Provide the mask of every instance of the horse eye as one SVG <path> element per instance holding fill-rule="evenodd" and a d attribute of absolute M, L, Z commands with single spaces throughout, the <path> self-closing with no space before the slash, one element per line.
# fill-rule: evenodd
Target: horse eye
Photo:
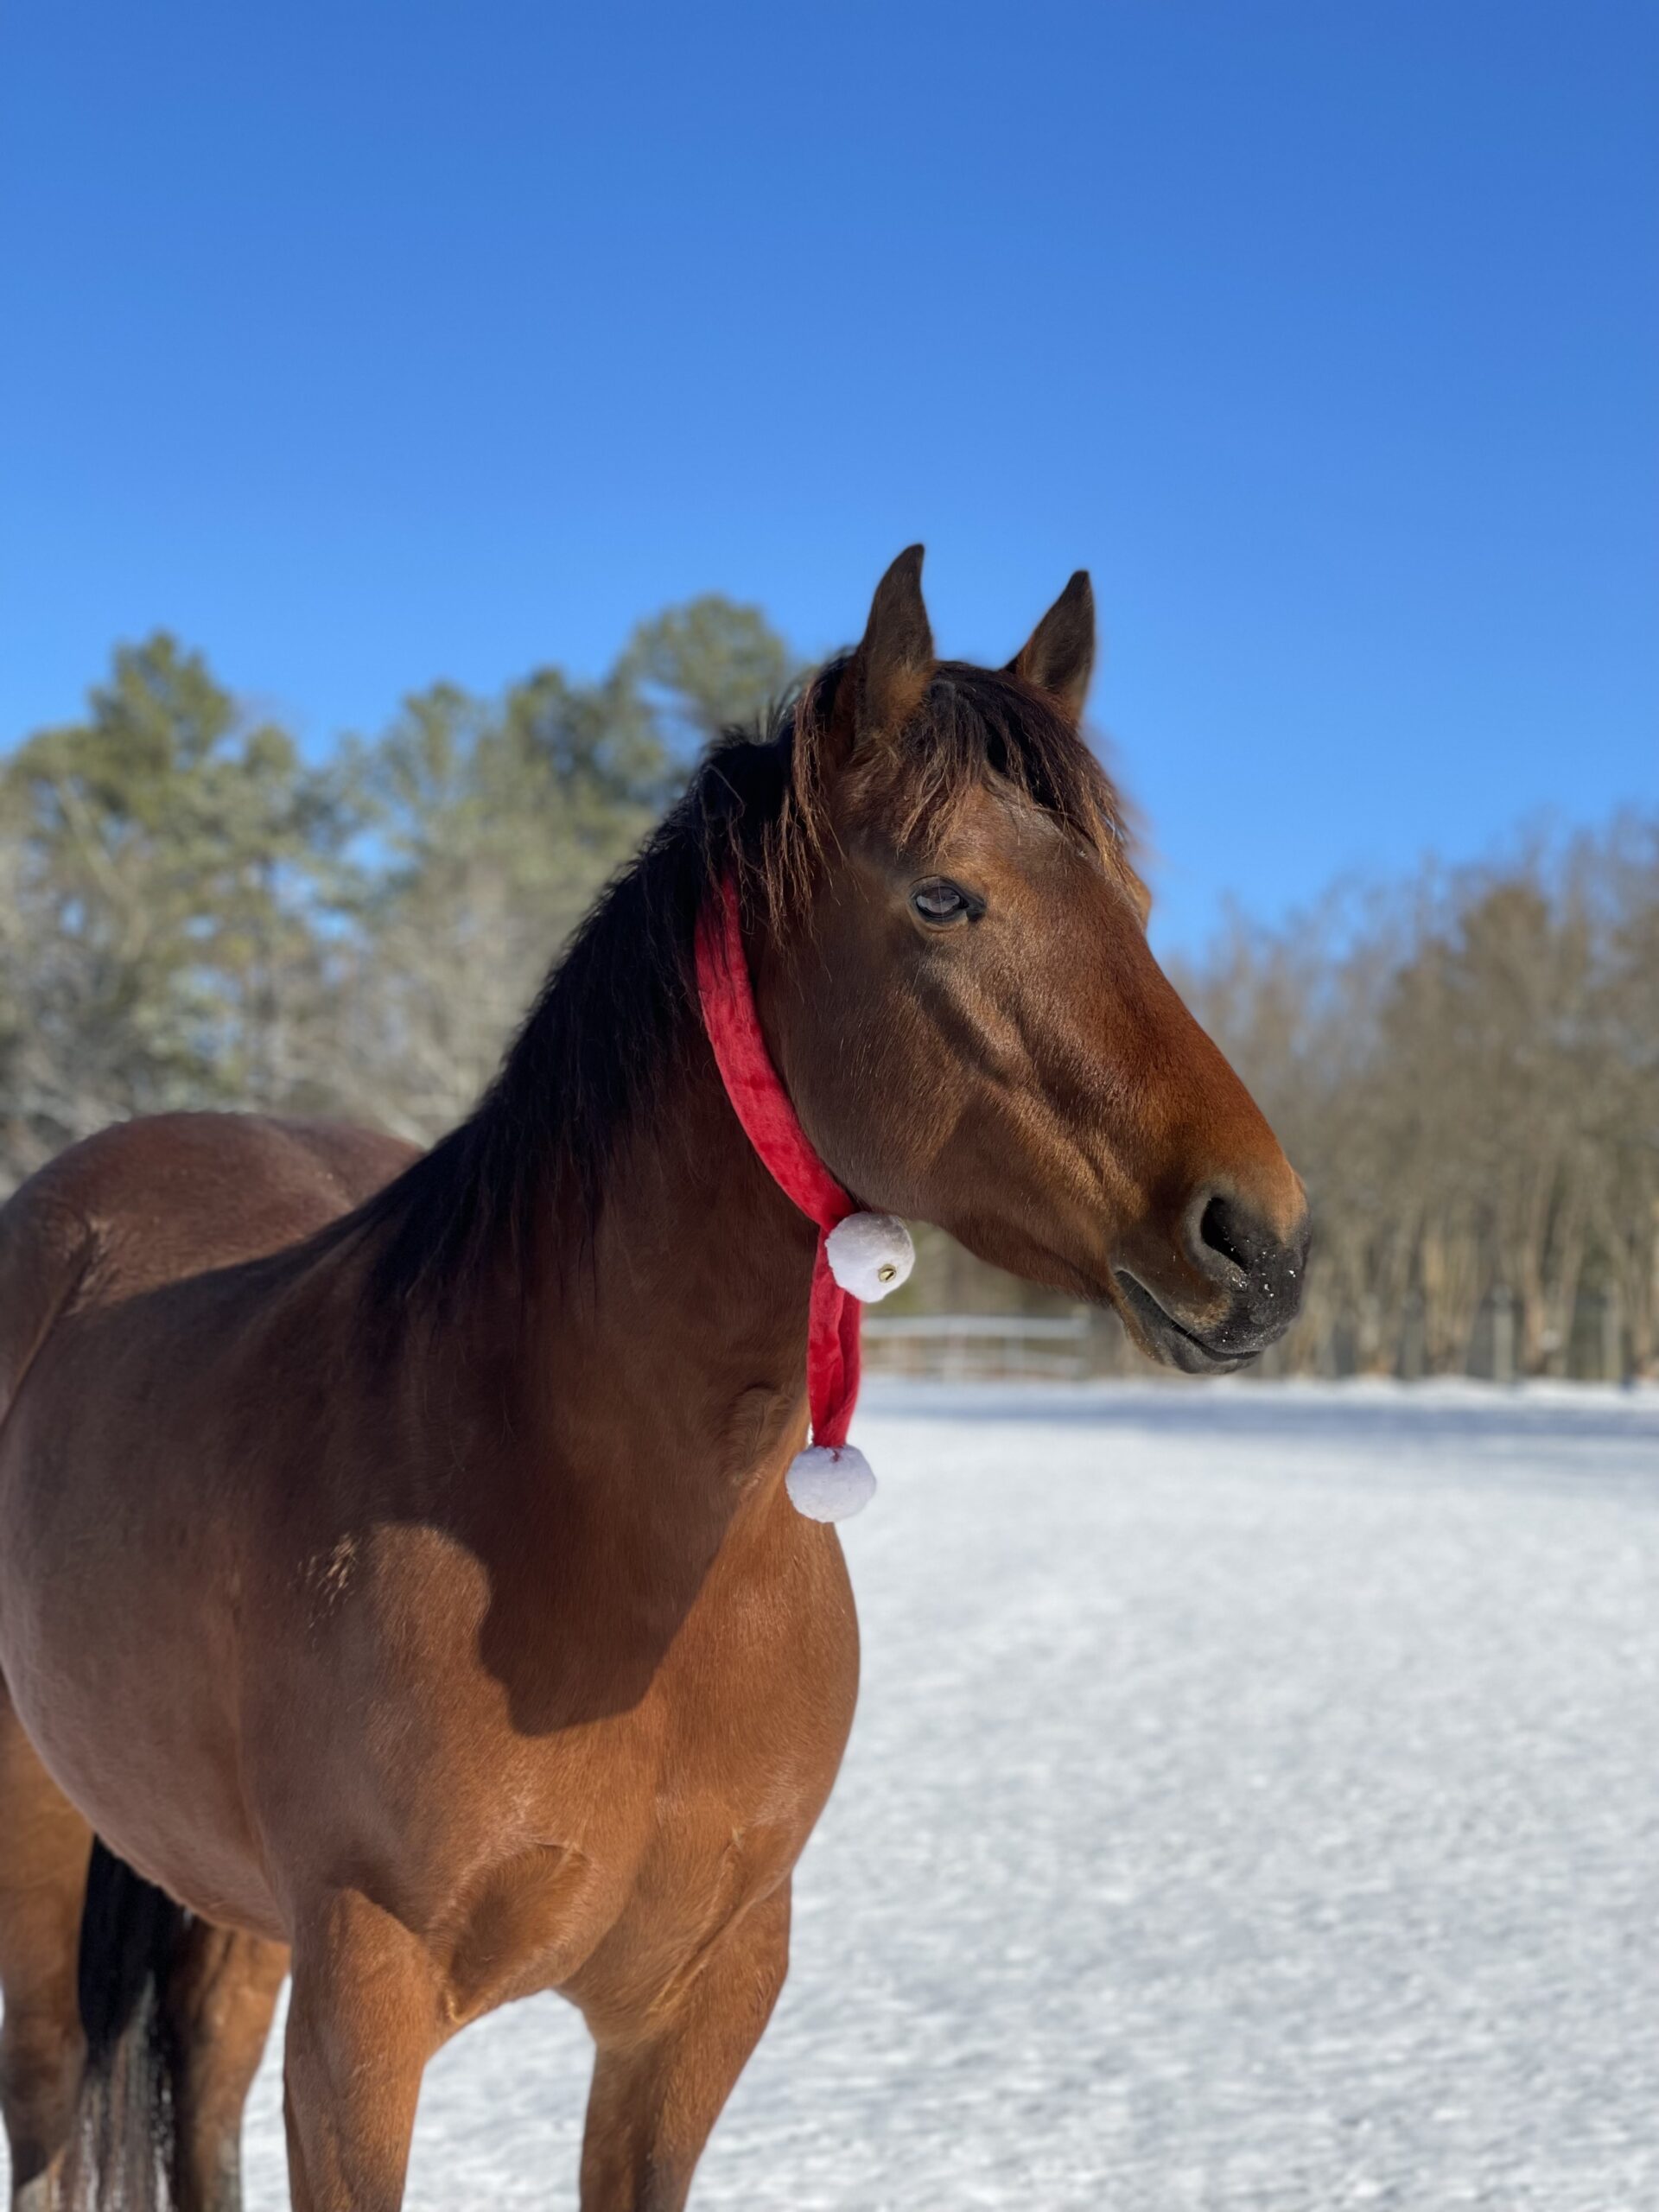
<path fill-rule="evenodd" d="M 925 921 L 936 926 L 947 925 L 974 917 L 976 904 L 957 885 L 944 879 L 933 879 L 915 887 L 910 899 L 914 912 Z"/>

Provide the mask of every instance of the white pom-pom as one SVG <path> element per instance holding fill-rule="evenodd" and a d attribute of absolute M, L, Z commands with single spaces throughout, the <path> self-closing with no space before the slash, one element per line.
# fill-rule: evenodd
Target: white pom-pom
<path fill-rule="evenodd" d="M 914 1247 L 906 1224 L 893 1215 L 859 1211 L 846 1217 L 829 1233 L 824 1249 L 835 1282 L 864 1303 L 875 1302 L 899 1287 L 909 1277 L 914 1264 Z"/>
<path fill-rule="evenodd" d="M 808 1446 L 796 1456 L 786 1472 L 785 1485 L 792 1503 L 804 1517 L 830 1523 L 849 1518 L 862 1510 L 874 1493 L 877 1483 L 867 1459 L 856 1447 L 845 1444 L 836 1447 Z"/>

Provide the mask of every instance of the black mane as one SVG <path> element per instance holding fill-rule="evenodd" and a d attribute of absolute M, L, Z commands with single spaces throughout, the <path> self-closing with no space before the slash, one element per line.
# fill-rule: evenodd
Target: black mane
<path fill-rule="evenodd" d="M 620 1136 L 649 1105 L 683 1039 L 695 1001 L 691 950 L 696 916 L 712 887 L 728 874 L 737 880 L 746 913 L 783 932 L 801 915 L 831 836 L 825 807 L 824 753 L 836 692 L 850 663 L 843 655 L 756 729 L 728 732 L 705 753 L 680 800 L 591 909 L 548 977 L 475 1111 L 353 1217 L 356 1224 L 384 1232 L 373 1275 L 380 1296 L 400 1305 L 422 1288 L 450 1291 L 493 1251 L 528 1254 L 535 1224 L 555 1202 L 574 1200 L 579 1219 L 592 1230 Z M 1011 674 L 941 663 L 922 706 L 883 765 L 895 835 L 902 842 L 926 822 L 940 820 L 964 787 L 994 775 L 1118 861 L 1124 846 L 1116 794 L 1088 745 L 1039 693 Z"/>

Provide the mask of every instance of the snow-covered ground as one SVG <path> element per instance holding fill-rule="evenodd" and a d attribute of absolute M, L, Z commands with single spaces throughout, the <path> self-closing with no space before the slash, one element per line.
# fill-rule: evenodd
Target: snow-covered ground
<path fill-rule="evenodd" d="M 856 1430 L 882 1481 L 874 1506 L 845 1531 L 865 1632 L 863 1701 L 841 1784 L 799 1872 L 793 1973 L 778 2015 L 714 2139 L 692 2200 L 704 2212 L 1344 2212 L 1344 2208 L 1644 2212 L 1659 2202 L 1659 1395 L 1351 1386 L 938 1389 L 891 1385 L 870 1390 Z M 572 2205 L 587 2057 L 581 2024 L 555 2000 L 536 2000 L 469 2030 L 430 2069 L 417 2132 L 410 2202 L 423 2209 Z M 250 2212 L 284 2205 L 276 2064 L 267 2063 L 249 2118 Z"/>

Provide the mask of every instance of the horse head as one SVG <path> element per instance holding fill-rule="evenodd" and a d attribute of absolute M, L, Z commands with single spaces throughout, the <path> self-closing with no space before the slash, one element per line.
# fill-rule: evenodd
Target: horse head
<path fill-rule="evenodd" d="M 921 548 L 896 560 L 878 587 L 861 643 L 814 680 L 793 717 L 793 781 L 817 859 L 791 919 L 763 932 L 755 957 L 758 1001 L 769 1045 L 807 1134 L 835 1175 L 866 1205 L 938 1224 L 984 1260 L 1077 1297 L 1114 1306 L 1142 1350 L 1190 1373 L 1230 1370 L 1282 1335 L 1300 1305 L 1309 1232 L 1304 1188 L 1242 1081 L 1184 1004 L 1147 943 L 1147 894 L 1129 855 L 1116 793 L 1079 729 L 1096 647 L 1092 590 L 1081 571 L 1003 670 L 937 659 L 920 587 Z"/>

